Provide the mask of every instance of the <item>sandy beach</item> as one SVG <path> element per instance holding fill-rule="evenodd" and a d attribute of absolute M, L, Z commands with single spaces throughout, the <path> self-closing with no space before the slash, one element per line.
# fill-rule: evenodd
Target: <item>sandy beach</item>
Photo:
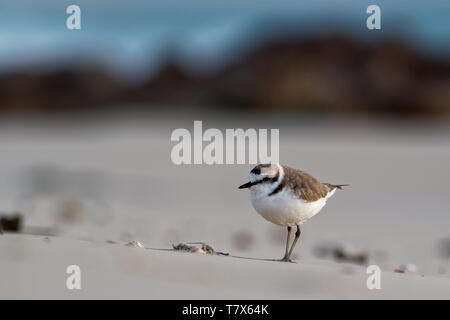
<path fill-rule="evenodd" d="M 3 237 L 0 246 L 3 255 L 0 261 L 2 270 L 0 299 L 20 298 L 35 299 L 318 299 L 333 299 L 338 297 L 345 299 L 440 299 L 448 297 L 450 279 L 441 277 L 400 274 L 389 272 L 382 272 L 382 290 L 367 290 L 365 268 L 331 263 L 316 263 L 309 261 L 302 261 L 297 264 L 290 264 L 234 258 L 159 251 L 124 247 L 123 245 L 54 238 L 45 239 L 39 236 L 26 236 L 8 235 Z M 67 276 L 65 269 L 76 261 L 82 271 L 81 290 L 68 290 L 65 285 Z M 352 273 L 347 275 L 341 270 L 346 266 Z"/>
<path fill-rule="evenodd" d="M 98 123 L 81 127 L 22 126 L 4 126 L 0 129 L 1 175 L 0 186 L 1 210 L 4 214 L 21 213 L 24 221 L 22 233 L 6 233 L 0 236 L 0 298 L 63 299 L 101 298 L 148 299 L 367 299 L 448 299 L 450 295 L 450 262 L 442 244 L 448 241 L 450 220 L 449 171 L 445 168 L 450 161 L 450 133 L 445 127 L 422 125 L 394 127 L 387 123 L 377 123 L 336 125 L 333 121 L 295 126 L 284 121 L 280 129 L 280 162 L 308 171 L 324 182 L 349 183 L 350 187 L 336 194 L 321 213 L 303 225 L 301 242 L 295 251 L 296 264 L 240 258 L 272 259 L 281 258 L 285 237 L 285 229 L 270 224 L 255 213 L 246 192 L 236 188 L 246 181 L 251 165 L 176 166 L 170 162 L 170 134 L 176 127 L 192 128 L 194 117 L 177 120 L 114 121 L 104 126 Z M 316 249 L 326 246 L 349 246 L 366 254 L 382 269 L 380 290 L 367 290 L 366 266 L 338 261 L 329 256 L 319 257 Z M 231 256 L 215 256 L 154 249 L 171 249 L 173 243 L 203 241 L 218 251 L 228 252 Z M 276 121 L 269 125 L 261 119 L 249 122 L 243 117 L 240 121 L 221 119 L 204 120 L 205 127 L 276 127 Z M 68 290 L 65 285 L 67 265 L 80 265 L 82 276 L 82 290 Z M 404 263 L 414 264 L 418 271 L 404 274 L 393 272 Z M 128 241 L 139 241 L 147 249 L 124 246 Z"/>

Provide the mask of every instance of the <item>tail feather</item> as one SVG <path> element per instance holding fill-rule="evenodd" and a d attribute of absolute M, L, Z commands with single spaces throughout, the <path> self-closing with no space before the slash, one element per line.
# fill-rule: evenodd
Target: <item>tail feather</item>
<path fill-rule="evenodd" d="M 326 183 L 322 183 L 327 186 L 332 190 L 335 189 L 343 190 L 342 187 L 347 186 L 349 186 L 349 184 L 341 184 L 337 185 Z"/>

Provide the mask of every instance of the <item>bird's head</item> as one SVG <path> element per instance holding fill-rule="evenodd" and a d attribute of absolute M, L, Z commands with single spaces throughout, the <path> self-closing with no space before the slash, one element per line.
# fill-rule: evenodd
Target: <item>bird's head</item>
<path fill-rule="evenodd" d="M 239 185 L 239 189 L 250 188 L 257 185 L 275 185 L 279 183 L 283 178 L 284 174 L 282 166 L 277 163 L 273 164 L 260 164 L 256 166 L 250 171 L 249 176 L 249 182 L 248 182 L 240 186 Z"/>

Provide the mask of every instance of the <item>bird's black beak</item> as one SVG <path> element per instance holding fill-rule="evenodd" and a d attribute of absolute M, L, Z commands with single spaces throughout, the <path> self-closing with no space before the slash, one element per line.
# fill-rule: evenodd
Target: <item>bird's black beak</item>
<path fill-rule="evenodd" d="M 240 186 L 239 185 L 239 189 L 241 189 L 250 188 L 253 184 L 250 182 L 248 182 L 244 184 Z"/>

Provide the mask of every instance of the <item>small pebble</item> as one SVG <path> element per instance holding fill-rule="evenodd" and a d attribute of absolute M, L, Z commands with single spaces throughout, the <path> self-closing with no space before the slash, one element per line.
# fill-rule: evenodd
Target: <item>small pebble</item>
<path fill-rule="evenodd" d="M 416 273 L 418 270 L 417 266 L 411 263 L 406 263 L 408 264 L 403 264 L 399 266 L 399 267 L 394 270 L 394 272 L 401 273 Z"/>
<path fill-rule="evenodd" d="M 333 249 L 332 253 L 335 260 L 343 262 L 347 262 L 359 264 L 364 265 L 371 264 L 369 263 L 373 261 L 369 255 L 369 253 L 365 251 L 359 251 L 355 249 L 349 245 L 346 245 L 342 246 L 338 246 Z"/>
<path fill-rule="evenodd" d="M 23 222 L 23 218 L 21 214 L 16 212 L 10 215 L 1 215 L 0 218 L 0 229 L 11 232 L 20 232 L 22 228 Z"/>
<path fill-rule="evenodd" d="M 374 264 L 374 258 L 370 255 L 368 251 L 363 250 L 359 250 L 355 248 L 349 244 L 343 244 L 343 245 L 331 243 L 325 243 L 315 247 L 313 252 L 317 257 L 322 258 L 331 258 L 339 262 L 355 263 L 356 264 L 365 265 Z"/>

